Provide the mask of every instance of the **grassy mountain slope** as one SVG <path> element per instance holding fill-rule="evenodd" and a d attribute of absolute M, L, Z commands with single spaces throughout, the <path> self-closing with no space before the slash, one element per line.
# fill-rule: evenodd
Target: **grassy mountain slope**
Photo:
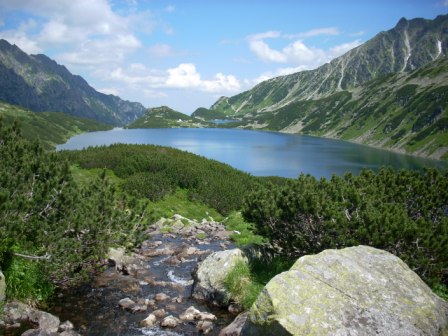
<path fill-rule="evenodd" d="M 162 106 L 160 107 L 150 108 L 146 110 L 145 114 L 129 125 L 128 124 L 127 128 L 161 128 L 184 127 L 202 127 L 206 125 L 200 120 L 194 117 L 189 116 L 182 113 L 174 110 L 166 106 Z"/>
<path fill-rule="evenodd" d="M 103 94 L 92 88 L 82 77 L 71 74 L 67 69 L 44 55 L 28 55 L 17 47 L 4 40 L 0 40 L 0 100 L 27 108 L 37 112 L 48 111 L 58 111 L 75 116 L 89 118 L 114 125 L 124 125 L 134 120 L 144 113 L 145 107 L 139 103 L 125 101 L 116 96 Z"/>
<path fill-rule="evenodd" d="M 436 158 L 448 159 L 448 58 L 444 57 L 409 73 L 400 73 L 383 77 L 365 84 L 352 91 L 341 91 L 320 99 L 294 102 L 275 111 L 245 117 L 238 126 L 250 128 L 255 127 L 291 133 L 300 133 L 335 138 Z"/>
<path fill-rule="evenodd" d="M 321 98 L 342 91 L 355 89 L 360 85 L 392 73 L 408 72 L 419 68 L 438 58 L 444 57 L 447 53 L 448 37 L 448 15 L 442 15 L 433 20 L 419 19 L 407 20 L 402 18 L 393 29 L 377 34 L 374 38 L 316 69 L 270 79 L 259 84 L 252 89 L 229 98 L 223 96 L 209 109 L 230 116 L 245 115 L 249 113 L 259 113 L 278 109 L 293 102 Z"/>
<path fill-rule="evenodd" d="M 16 119 L 20 124 L 23 136 L 29 140 L 40 139 L 46 148 L 53 148 L 55 144 L 60 144 L 65 142 L 72 136 L 83 132 L 105 130 L 112 129 L 110 125 L 100 123 L 90 119 L 75 117 L 70 116 L 66 114 L 58 112 L 48 112 L 36 113 L 17 106 L 10 105 L 6 103 L 0 102 L 0 117 L 6 124 L 12 124 Z"/>

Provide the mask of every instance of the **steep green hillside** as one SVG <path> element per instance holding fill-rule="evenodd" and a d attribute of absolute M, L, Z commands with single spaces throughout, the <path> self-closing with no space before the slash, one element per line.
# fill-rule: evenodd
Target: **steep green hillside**
<path fill-rule="evenodd" d="M 29 140 L 40 139 L 46 148 L 53 148 L 55 144 L 61 144 L 65 142 L 72 136 L 79 133 L 92 131 L 107 130 L 113 127 L 109 125 L 100 123 L 90 119 L 69 116 L 63 113 L 53 112 L 47 112 L 37 113 L 15 106 L 0 102 L 0 117 L 7 124 L 11 124 L 16 120 L 19 122 L 22 129 L 22 133 L 25 138 Z"/>
<path fill-rule="evenodd" d="M 448 159 L 448 58 L 444 57 L 408 74 L 401 73 L 384 77 L 365 84 L 353 92 L 342 91 L 321 99 L 300 101 L 292 103 L 272 112 L 268 112 L 245 117 L 240 126 L 249 128 L 255 127 L 291 133 L 300 133 L 342 139 L 440 159 Z"/>
<path fill-rule="evenodd" d="M 225 113 L 218 110 L 212 108 L 208 109 L 203 107 L 199 107 L 201 108 L 198 108 L 193 112 L 191 116 L 205 120 L 222 119 L 226 117 L 227 116 Z"/>
<path fill-rule="evenodd" d="M 419 68 L 436 59 L 444 57 L 447 53 L 448 35 L 448 15 L 442 15 L 433 20 L 419 19 L 407 20 L 402 18 L 393 29 L 378 34 L 369 41 L 324 65 L 316 69 L 270 79 L 259 84 L 252 89 L 229 98 L 222 96 L 210 109 L 230 116 L 273 111 L 297 101 L 316 99 L 342 91 L 355 89 L 362 84 L 391 73 L 405 73 Z"/>
<path fill-rule="evenodd" d="M 166 106 L 162 106 L 160 107 L 150 108 L 146 110 L 145 114 L 134 122 L 127 126 L 127 128 L 162 128 L 185 127 L 203 127 L 208 124 L 201 121 L 201 120 L 194 117 L 191 117 L 180 112 L 174 110 Z"/>
<path fill-rule="evenodd" d="M 145 107 L 139 103 L 125 101 L 116 96 L 103 94 L 92 88 L 82 77 L 71 74 L 67 69 L 44 55 L 29 55 L 25 53 L 16 46 L 0 39 L 0 100 L 27 108 L 37 112 L 48 111 L 62 112 L 75 116 L 88 118 L 114 125 L 123 125 L 133 121 L 144 113 Z"/>

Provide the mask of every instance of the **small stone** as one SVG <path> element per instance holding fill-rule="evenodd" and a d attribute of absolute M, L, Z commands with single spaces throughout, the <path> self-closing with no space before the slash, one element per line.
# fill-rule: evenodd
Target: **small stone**
<path fill-rule="evenodd" d="M 145 312 L 147 310 L 147 306 L 146 305 L 142 305 L 136 304 L 135 305 L 130 307 L 129 310 L 133 313 L 141 312 Z"/>
<path fill-rule="evenodd" d="M 152 314 L 158 318 L 162 318 L 165 317 L 166 313 L 164 309 L 162 308 L 163 309 L 158 309 L 152 312 Z"/>
<path fill-rule="evenodd" d="M 180 322 L 180 320 L 171 315 L 165 317 L 162 321 L 160 325 L 165 328 L 174 328 L 178 326 Z"/>
<path fill-rule="evenodd" d="M 146 305 L 152 308 L 154 308 L 156 305 L 156 301 L 152 299 L 146 299 L 145 302 Z"/>
<path fill-rule="evenodd" d="M 157 317 L 153 314 L 149 314 L 146 318 L 139 323 L 140 327 L 149 327 L 153 326 L 156 322 L 157 321 Z"/>
<path fill-rule="evenodd" d="M 184 299 L 182 296 L 179 296 L 172 299 L 173 304 L 174 303 L 183 303 Z"/>
<path fill-rule="evenodd" d="M 167 304 L 165 307 L 166 310 L 171 311 L 177 311 L 178 307 L 176 304 Z"/>
<path fill-rule="evenodd" d="M 199 310 L 198 310 L 193 306 L 191 306 L 185 310 L 179 317 L 182 321 L 193 321 L 197 315 L 201 313 Z"/>
<path fill-rule="evenodd" d="M 197 324 L 197 330 L 201 332 L 205 335 L 206 335 L 212 331 L 213 329 L 213 323 L 209 321 L 199 321 Z"/>
<path fill-rule="evenodd" d="M 215 320 L 217 319 L 215 315 L 211 313 L 205 312 L 201 312 L 194 318 L 197 320 L 205 321 L 206 320 Z"/>
<path fill-rule="evenodd" d="M 164 293 L 159 293 L 157 294 L 156 294 L 154 298 L 156 302 L 157 301 L 164 301 L 169 299 L 170 297 Z"/>
<path fill-rule="evenodd" d="M 74 325 L 70 321 L 66 321 L 61 324 L 60 323 L 59 330 L 60 332 L 65 331 L 72 330 L 74 329 Z"/>
<path fill-rule="evenodd" d="M 125 299 L 121 299 L 118 304 L 119 304 L 120 307 L 124 309 L 129 309 L 136 304 L 134 301 L 129 298 L 123 298 Z"/>

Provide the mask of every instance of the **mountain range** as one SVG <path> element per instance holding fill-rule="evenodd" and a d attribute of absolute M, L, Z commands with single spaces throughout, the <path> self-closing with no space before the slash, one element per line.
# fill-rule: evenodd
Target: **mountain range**
<path fill-rule="evenodd" d="M 5 40 L 0 39 L 0 100 L 10 104 L 17 105 L 38 112 L 48 111 L 61 112 L 74 116 L 88 118 L 113 125 L 124 125 L 130 123 L 143 114 L 146 108 L 142 104 L 123 100 L 116 96 L 103 94 L 95 90 L 81 77 L 70 73 L 66 67 L 58 64 L 53 60 L 43 54 L 33 55 L 28 55 L 16 46 L 9 43 Z"/>
<path fill-rule="evenodd" d="M 191 115 L 205 120 L 220 118 L 240 119 L 237 123 L 227 124 L 228 127 L 253 128 L 314 135 L 341 139 L 437 158 L 448 158 L 448 72 L 447 57 L 448 35 L 448 15 L 442 15 L 433 20 L 421 19 L 401 19 L 393 29 L 377 34 L 374 38 L 316 69 L 274 78 L 260 83 L 252 89 L 231 97 L 222 97 L 208 109 L 200 108 Z"/>
<path fill-rule="evenodd" d="M 30 109 L 35 112 L 54 111 L 91 119 L 112 125 L 134 128 L 163 127 L 233 127 L 270 130 L 335 138 L 438 159 L 448 159 L 448 15 L 441 15 L 433 20 L 421 19 L 401 19 L 393 29 L 377 34 L 374 38 L 317 68 L 271 79 L 260 83 L 251 89 L 231 97 L 221 97 L 209 108 L 198 108 L 190 117 L 165 106 L 147 109 L 140 103 L 125 101 L 116 96 L 103 94 L 92 88 L 82 77 L 73 75 L 64 67 L 44 55 L 29 55 L 4 40 L 0 40 L 0 101 Z M 208 122 L 214 119 L 230 119 L 236 121 L 218 125 Z"/>

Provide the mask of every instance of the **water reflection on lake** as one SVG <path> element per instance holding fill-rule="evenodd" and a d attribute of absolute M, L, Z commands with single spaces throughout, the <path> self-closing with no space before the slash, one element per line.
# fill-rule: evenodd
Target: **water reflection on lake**
<path fill-rule="evenodd" d="M 140 144 L 152 144 L 173 147 L 226 163 L 236 168 L 250 173 L 257 176 L 266 176 L 273 175 L 287 177 L 296 177 L 301 173 L 310 174 L 316 177 L 329 177 L 333 174 L 341 175 L 347 172 L 358 173 L 363 168 L 377 169 L 382 166 L 391 166 L 395 168 L 420 169 L 424 167 L 447 167 L 444 162 L 419 158 L 337 140 L 272 132 L 242 130 L 236 129 L 201 129 L 177 128 L 173 129 L 116 129 L 109 131 L 86 133 L 71 138 L 66 144 L 58 146 L 58 150 L 69 149 L 80 149 L 90 146 L 108 145 L 115 143 Z"/>

